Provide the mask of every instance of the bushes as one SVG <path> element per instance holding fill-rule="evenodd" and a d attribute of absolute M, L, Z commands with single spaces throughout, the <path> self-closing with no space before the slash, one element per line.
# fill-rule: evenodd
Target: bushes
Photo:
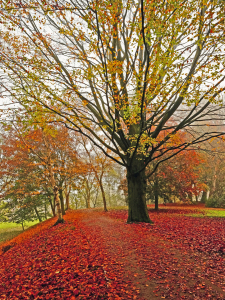
<path fill-rule="evenodd" d="M 225 194 L 224 196 L 218 197 L 211 197 L 207 199 L 205 205 L 206 207 L 219 208 L 225 208 Z"/>

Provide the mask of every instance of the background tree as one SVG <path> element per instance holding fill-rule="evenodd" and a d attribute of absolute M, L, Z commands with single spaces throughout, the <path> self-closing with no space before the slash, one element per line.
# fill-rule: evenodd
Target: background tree
<path fill-rule="evenodd" d="M 163 199 L 165 203 L 166 202 L 172 202 L 172 199 L 178 199 L 182 201 L 192 201 L 193 196 L 197 197 L 203 190 L 207 190 L 207 186 L 201 181 L 202 177 L 202 166 L 204 163 L 204 158 L 199 149 L 190 149 L 179 153 L 159 166 L 156 172 L 151 176 L 149 178 L 147 182 L 147 191 L 149 199 L 154 199 L 155 205 L 155 209 L 158 210 L 159 197 Z M 185 132 L 179 131 L 173 139 L 174 149 L 178 145 L 182 143 L 188 143 L 187 136 Z M 154 169 L 154 164 L 147 167 L 147 172 L 146 176 L 148 177 L 148 173 L 152 174 L 152 169 Z"/>
<path fill-rule="evenodd" d="M 225 148 L 224 141 L 219 139 L 214 139 L 209 146 L 207 144 L 208 151 L 203 153 L 204 158 L 204 162 L 201 166 L 201 178 L 202 182 L 206 185 L 206 189 L 203 192 L 201 201 L 210 207 L 225 207 L 225 166 L 224 162 Z"/>
<path fill-rule="evenodd" d="M 14 2 L 2 1 L 0 11 L 4 30 L 0 33 L 4 46 L 1 50 L 1 63 L 5 73 L 1 80 L 6 92 L 37 120 L 47 119 L 52 120 L 52 112 L 56 121 L 63 122 L 66 126 L 87 136 L 104 154 L 125 167 L 127 172 L 129 213 L 128 222 L 139 221 L 150 222 L 145 200 L 146 188 L 145 170 L 147 165 L 156 161 L 152 174 L 161 163 L 185 149 L 222 133 L 215 128 L 204 133 L 193 130 L 195 121 L 201 122 L 203 127 L 209 121 L 204 117 L 214 118 L 216 113 L 211 103 L 218 101 L 218 95 L 224 91 L 223 82 L 225 78 L 224 67 L 224 1 L 199 0 L 181 1 L 126 0 L 102 1 L 74 0 L 45 2 L 28 0 L 25 5 Z M 189 143 L 182 143 L 174 148 L 170 140 L 179 130 L 187 128 L 190 135 Z M 111 150 L 110 155 L 104 148 Z M 173 124 L 169 123 L 173 116 Z"/>
<path fill-rule="evenodd" d="M 90 144 L 89 140 L 83 136 L 81 136 L 81 142 L 86 154 L 88 158 L 89 167 L 92 172 L 94 176 L 94 178 L 101 192 L 104 209 L 105 213 L 107 210 L 106 198 L 104 186 L 104 181 L 107 170 L 108 170 L 113 167 L 113 163 L 111 159 L 107 156 L 102 153 L 99 149 L 94 147 L 93 144 Z M 108 154 L 109 154 L 109 150 L 106 148 L 103 150 Z M 88 184 L 88 182 L 85 183 Z"/>
<path fill-rule="evenodd" d="M 61 206 L 64 210 L 64 202 L 62 198 L 62 194 L 65 184 L 67 189 L 67 208 L 69 205 L 69 194 L 71 183 L 86 171 L 86 165 L 79 160 L 76 150 L 74 148 L 74 137 L 69 135 L 68 130 L 64 127 L 60 128 L 60 126 L 56 127 L 48 126 L 45 130 L 40 129 L 25 131 L 21 127 L 19 132 L 12 129 L 6 136 L 3 144 L 1 148 L 3 152 L 3 158 L 0 165 L 2 173 L 13 178 L 10 186 L 4 194 L 2 194 L 2 198 L 8 198 L 14 195 L 18 198 L 32 197 L 34 203 L 39 199 L 49 199 L 54 216 L 56 205 L 58 218 L 60 220 L 60 214 Z M 60 202 L 59 192 L 61 188 L 61 204 Z M 39 195 L 38 199 L 33 198 L 35 195 Z M 38 217 L 37 210 L 34 205 L 34 209 Z M 51 198 L 52 194 L 54 197 L 54 202 Z M 58 200 L 58 209 L 57 207 Z"/>

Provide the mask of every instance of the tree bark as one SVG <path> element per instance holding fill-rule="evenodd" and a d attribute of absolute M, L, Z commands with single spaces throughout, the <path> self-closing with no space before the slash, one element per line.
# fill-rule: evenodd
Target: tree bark
<path fill-rule="evenodd" d="M 34 209 L 40 223 L 41 221 L 42 223 L 42 220 L 39 214 L 36 206 L 34 206 Z"/>
<path fill-rule="evenodd" d="M 62 214 L 61 205 L 60 207 L 59 190 L 57 184 L 56 186 L 54 175 L 51 164 L 51 160 L 48 164 L 50 176 L 52 188 L 54 193 L 54 201 L 57 214 L 58 219 L 56 223 L 53 225 L 56 225 L 60 223 L 64 223 L 64 220 Z"/>
<path fill-rule="evenodd" d="M 107 208 L 106 200 L 104 188 L 102 182 L 102 175 L 100 179 L 99 178 L 99 183 L 102 195 L 103 203 L 104 207 L 104 211 L 107 212 L 108 211 Z"/>
<path fill-rule="evenodd" d="M 54 196 L 56 209 L 57 213 L 58 219 L 56 223 L 53 225 L 56 225 L 60 223 L 64 223 L 64 219 L 63 218 L 61 209 L 60 204 L 59 193 L 58 188 L 56 185 L 54 188 Z"/>
<path fill-rule="evenodd" d="M 45 218 L 47 221 L 47 208 L 46 201 L 44 206 L 45 208 Z"/>
<path fill-rule="evenodd" d="M 137 222 L 154 223 L 150 220 L 147 208 L 146 199 L 146 184 L 145 171 L 140 172 L 139 170 L 143 167 L 143 162 L 138 160 L 135 161 L 131 167 L 127 169 L 128 194 L 128 207 L 129 205 L 128 214 L 128 218 L 127 223 L 133 222 Z"/>
<path fill-rule="evenodd" d="M 156 174 L 155 173 L 156 177 L 155 175 L 154 190 L 155 205 L 155 210 L 158 210 L 159 198 L 159 194 L 158 187 L 159 189 L 158 184 L 158 179 Z"/>
<path fill-rule="evenodd" d="M 64 201 L 62 188 L 60 185 L 59 192 L 59 196 L 61 205 L 62 215 L 65 215 L 65 212 Z"/>
<path fill-rule="evenodd" d="M 52 203 L 51 196 L 49 196 L 48 199 L 49 200 L 52 211 L 54 218 L 56 216 L 55 209 L 55 205 Z"/>
<path fill-rule="evenodd" d="M 89 209 L 90 207 L 90 196 L 88 193 L 86 200 L 86 208 Z"/>
<path fill-rule="evenodd" d="M 70 209 L 69 197 L 71 189 L 71 186 L 68 190 L 68 192 L 66 188 L 66 210 Z"/>
<path fill-rule="evenodd" d="M 206 202 L 207 198 L 207 191 L 203 191 L 202 197 L 201 198 L 201 202 L 204 203 Z"/>
<path fill-rule="evenodd" d="M 85 182 L 86 184 L 86 198 L 85 196 L 86 204 L 86 208 L 89 209 L 90 207 L 90 195 L 91 197 L 90 193 L 90 189 L 87 178 Z"/>

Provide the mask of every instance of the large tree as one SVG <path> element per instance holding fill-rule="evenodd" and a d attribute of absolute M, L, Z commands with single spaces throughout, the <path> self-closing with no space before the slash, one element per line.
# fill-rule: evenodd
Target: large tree
<path fill-rule="evenodd" d="M 128 222 L 139 221 L 150 222 L 145 199 L 146 182 L 145 167 L 157 159 L 153 172 L 160 163 L 186 148 L 222 133 L 215 129 L 203 134 L 193 129 L 196 121 L 201 122 L 202 126 L 207 125 L 207 119 L 213 117 L 216 110 L 212 103 L 218 101 L 220 95 L 224 90 L 223 82 L 225 78 L 224 65 L 224 35 L 225 31 L 224 16 L 225 1 L 201 0 L 123 0 L 106 1 L 70 0 L 35 1 L 29 0 L 19 2 L 2 0 L 1 5 L 1 16 L 4 29 L 0 35 L 4 43 L 1 55 L 1 63 L 5 73 L 1 80 L 6 91 L 29 112 L 33 115 L 36 122 L 42 122 L 43 118 L 63 122 L 68 127 L 85 135 L 108 156 L 118 163 L 126 167 L 127 171 L 129 214 Z M 181 143 L 175 147 L 171 140 L 178 131 L 187 128 L 190 134 L 190 143 Z M 106 146 L 113 155 L 104 150 Z M 173 116 L 173 123 L 169 122 Z"/>

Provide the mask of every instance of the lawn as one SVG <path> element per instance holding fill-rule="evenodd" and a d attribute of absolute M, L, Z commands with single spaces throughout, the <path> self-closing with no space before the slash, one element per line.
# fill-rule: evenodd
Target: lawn
<path fill-rule="evenodd" d="M 67 211 L 64 224 L 52 226 L 55 222 L 55 217 L 30 228 L 10 241 L 6 242 L 0 246 L 2 250 L 0 257 L 0 300 L 17 299 L 112 299 L 136 299 L 140 300 L 169 299 L 225 299 L 225 218 L 209 217 L 204 215 L 201 208 L 171 206 L 169 207 L 160 207 L 159 212 L 155 212 L 150 206 L 149 210 L 150 218 L 154 221 L 154 225 L 140 223 L 126 224 L 127 211 L 122 209 L 115 209 L 105 213 L 97 209 Z M 207 212 L 222 211 L 206 209 Z M 200 217 L 191 217 L 192 213 Z"/>
<path fill-rule="evenodd" d="M 3 241 L 9 240 L 13 238 L 23 232 L 22 227 L 21 225 L 14 223 L 0 223 L 0 243 L 5 242 Z M 31 222 L 29 222 L 25 223 L 25 229 L 29 228 L 29 227 L 34 225 L 38 223 L 38 219 L 37 221 Z"/>
<path fill-rule="evenodd" d="M 203 210 L 204 214 L 203 212 L 203 216 L 210 217 L 221 217 L 225 218 L 225 209 L 213 209 L 207 208 Z M 194 216 L 198 216 L 200 215 L 196 215 Z"/>

